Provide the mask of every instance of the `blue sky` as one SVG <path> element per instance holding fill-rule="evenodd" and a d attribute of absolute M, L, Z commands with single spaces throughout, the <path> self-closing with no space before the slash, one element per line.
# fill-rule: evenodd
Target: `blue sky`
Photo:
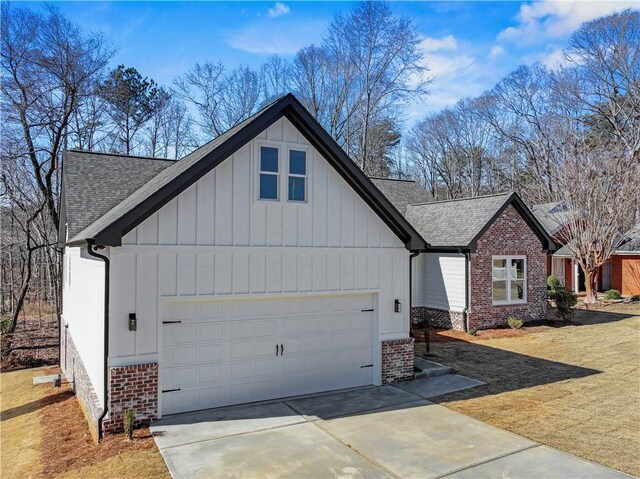
<path fill-rule="evenodd" d="M 144 75 L 168 87 L 174 77 L 183 73 L 197 62 L 219 60 L 230 69 L 242 64 L 257 67 L 270 55 L 278 54 L 289 59 L 301 47 L 321 41 L 325 29 L 335 13 L 349 10 L 355 3 L 334 1 L 316 2 L 239 2 L 196 2 L 146 1 L 147 2 L 54 2 L 64 14 L 86 30 L 102 32 L 119 49 L 112 63 L 135 67 Z M 424 102 L 413 104 L 407 112 L 408 123 L 412 123 L 428 113 L 452 105 L 461 97 L 478 95 L 495 84 L 499 79 L 519 65 L 541 62 L 550 66 L 562 60 L 561 52 L 571 34 L 582 22 L 626 8 L 638 8 L 638 1 L 536 1 L 529 2 L 494 1 L 490 2 L 474 2 L 452 1 L 443 2 L 399 1 L 390 3 L 393 12 L 412 19 L 420 36 L 423 60 L 430 69 L 434 80 L 430 88 L 431 94 Z"/>

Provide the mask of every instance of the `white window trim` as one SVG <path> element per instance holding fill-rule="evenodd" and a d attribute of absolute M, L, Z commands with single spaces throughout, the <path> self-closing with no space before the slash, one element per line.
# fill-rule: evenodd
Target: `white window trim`
<path fill-rule="evenodd" d="M 309 153 L 308 149 L 304 147 L 291 146 L 286 148 L 287 154 L 287 168 L 286 195 L 286 201 L 290 203 L 304 204 L 309 202 Z M 301 178 L 305 178 L 305 198 L 303 201 L 297 200 L 289 200 L 289 177 Z M 290 151 L 299 151 L 305 153 L 305 175 L 295 174 L 290 173 L 290 164 L 291 158 Z"/>
<path fill-rule="evenodd" d="M 280 202 L 282 194 L 281 189 L 282 183 L 281 178 L 282 174 L 281 161 L 281 145 L 275 143 L 263 142 L 259 142 L 257 145 L 257 162 L 256 195 L 257 201 L 274 202 Z M 268 171 L 263 171 L 261 168 L 261 151 L 262 147 L 273 148 L 277 150 L 277 156 L 278 172 L 276 173 Z M 260 190 L 260 176 L 263 174 L 277 177 L 277 184 L 276 189 L 278 197 L 274 199 L 270 198 L 262 198 Z"/>
<path fill-rule="evenodd" d="M 527 263 L 527 255 L 493 255 L 491 261 L 491 271 L 492 293 L 491 292 L 492 300 L 492 305 L 497 306 L 502 305 L 525 304 L 527 303 L 528 276 Z M 507 267 L 506 276 L 506 285 L 507 299 L 499 301 L 493 300 L 493 267 L 494 260 L 502 260 L 502 259 L 506 260 Z M 511 259 L 524 259 L 524 272 L 523 299 L 516 299 L 514 300 L 510 299 L 511 290 L 510 286 L 511 280 L 510 270 L 511 266 Z"/>

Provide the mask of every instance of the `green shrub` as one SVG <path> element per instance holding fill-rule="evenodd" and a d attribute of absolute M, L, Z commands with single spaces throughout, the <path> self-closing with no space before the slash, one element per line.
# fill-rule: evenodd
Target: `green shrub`
<path fill-rule="evenodd" d="M 476 336 L 478 332 L 479 331 L 475 328 L 473 328 L 469 330 L 468 333 L 469 334 L 472 336 Z"/>
<path fill-rule="evenodd" d="M 606 291 L 604 296 L 606 300 L 611 300 L 620 299 L 621 295 L 620 291 L 613 289 L 609 289 L 611 290 Z"/>
<path fill-rule="evenodd" d="M 507 319 L 507 322 L 510 328 L 515 329 L 520 329 L 523 325 L 523 321 L 522 321 L 517 318 L 513 316 L 512 316 Z"/>
<path fill-rule="evenodd" d="M 566 322 L 571 321 L 574 317 L 574 309 L 577 304 L 577 294 L 563 287 L 559 289 L 551 290 L 548 293 L 549 298 L 553 300 L 556 306 L 556 315 Z"/>
<path fill-rule="evenodd" d="M 553 291 L 553 290 L 557 290 L 561 288 L 563 288 L 563 286 L 561 282 L 558 277 L 554 275 L 550 275 L 547 279 L 547 289 Z"/>
<path fill-rule="evenodd" d="M 133 434 L 135 419 L 135 410 L 130 406 L 123 414 L 124 430 L 129 440 L 133 440 Z"/>
<path fill-rule="evenodd" d="M 5 318 L 1 320 L 0 321 L 0 331 L 4 334 L 8 332 L 12 324 L 12 319 L 10 318 Z"/>

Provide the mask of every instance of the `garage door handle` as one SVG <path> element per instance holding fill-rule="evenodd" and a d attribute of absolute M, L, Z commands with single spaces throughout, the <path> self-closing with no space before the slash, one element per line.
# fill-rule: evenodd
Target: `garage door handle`
<path fill-rule="evenodd" d="M 163 321 L 162 324 L 177 324 L 181 323 L 181 321 Z"/>
<path fill-rule="evenodd" d="M 361 310 L 361 312 L 372 312 L 375 310 L 373 309 L 365 309 Z"/>
<path fill-rule="evenodd" d="M 166 393 L 171 392 L 181 391 L 181 389 L 179 388 L 175 389 L 162 390 L 162 393 Z"/>
<path fill-rule="evenodd" d="M 280 346 L 280 354 L 282 357 L 284 349 L 282 343 Z"/>
<path fill-rule="evenodd" d="M 278 356 L 278 353 L 279 349 L 277 343 L 275 347 L 276 352 L 276 356 Z"/>

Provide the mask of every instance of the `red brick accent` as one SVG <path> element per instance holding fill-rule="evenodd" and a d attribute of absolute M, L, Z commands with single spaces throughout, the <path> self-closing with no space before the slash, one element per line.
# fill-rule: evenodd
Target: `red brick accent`
<path fill-rule="evenodd" d="M 469 323 L 471 330 L 506 325 L 508 316 L 515 316 L 524 321 L 546 318 L 547 310 L 546 276 L 547 268 L 547 255 L 540 240 L 513 206 L 509 205 L 485 232 L 477 242 L 477 252 L 471 254 L 471 281 Z M 527 260 L 527 304 L 492 306 L 492 255 L 525 255 Z"/>
<path fill-rule="evenodd" d="M 72 388 L 78 399 L 89 425 L 90 433 L 96 442 L 98 438 L 98 419 L 104 409 L 100 404 L 97 395 L 80 356 L 77 351 L 69 330 L 67 327 L 63 326 L 60 332 L 61 353 L 60 362 L 60 366 L 62 373 L 66 380 L 72 383 Z"/>
<path fill-rule="evenodd" d="M 382 383 L 385 384 L 408 380 L 413 378 L 414 372 L 414 338 L 401 339 L 382 341 Z"/>
<path fill-rule="evenodd" d="M 158 403 L 158 363 L 148 363 L 144 364 L 110 368 L 110 390 L 108 418 L 103 421 L 103 430 L 105 434 L 123 431 L 123 414 L 129 407 L 133 407 L 136 415 L 135 427 L 147 425 L 157 417 Z"/>
<path fill-rule="evenodd" d="M 464 313 L 456 311 L 443 310 L 421 306 L 411 308 L 411 316 L 413 324 L 425 323 L 432 327 L 459 330 L 464 330 Z"/>

